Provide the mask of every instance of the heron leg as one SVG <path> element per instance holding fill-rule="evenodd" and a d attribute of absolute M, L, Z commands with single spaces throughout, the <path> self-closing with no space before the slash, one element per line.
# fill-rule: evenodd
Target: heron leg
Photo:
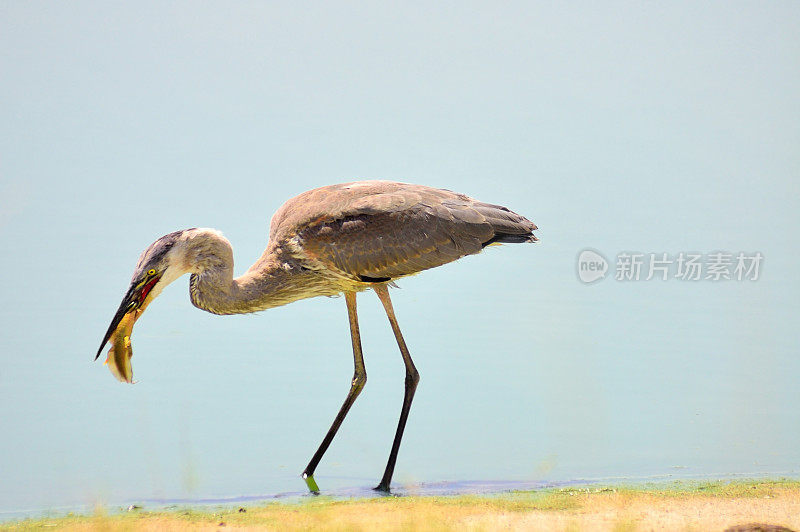
<path fill-rule="evenodd" d="M 375 490 L 389 492 L 398 452 L 412 401 L 420 377 L 411 357 L 398 325 L 390 298 L 387 285 L 383 284 L 374 284 L 373 288 L 381 301 L 385 310 L 399 347 L 406 368 L 404 400 L 397 429 L 386 468 L 382 479 Z"/>
<path fill-rule="evenodd" d="M 367 376 L 363 359 L 356 305 L 356 292 L 345 292 L 345 298 L 348 311 L 354 359 L 354 374 L 348 394 L 344 402 L 325 437 L 304 471 L 302 476 L 311 492 L 315 494 L 319 493 L 319 489 L 313 477 L 314 472 L 322 457 L 328 448 L 349 410 L 366 383 Z"/>

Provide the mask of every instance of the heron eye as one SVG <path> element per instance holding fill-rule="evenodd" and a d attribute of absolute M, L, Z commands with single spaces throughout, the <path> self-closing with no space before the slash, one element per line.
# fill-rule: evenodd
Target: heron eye
<path fill-rule="evenodd" d="M 156 274 L 156 270 L 154 269 L 149 269 L 147 273 L 148 276 L 154 276 Z"/>

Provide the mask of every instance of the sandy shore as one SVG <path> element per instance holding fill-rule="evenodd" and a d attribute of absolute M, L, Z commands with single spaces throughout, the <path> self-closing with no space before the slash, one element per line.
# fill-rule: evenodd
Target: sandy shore
<path fill-rule="evenodd" d="M 264 506 L 202 510 L 185 508 L 168 512 L 128 512 L 112 515 L 74 516 L 51 519 L 31 520 L 0 525 L 0 530 L 224 530 L 500 530 L 589 531 L 706 531 L 743 530 L 800 531 L 800 481 L 753 482 L 689 484 L 652 488 L 597 487 L 504 494 L 497 496 L 411 497 L 341 500 L 318 497 L 296 504 L 274 503 Z"/>

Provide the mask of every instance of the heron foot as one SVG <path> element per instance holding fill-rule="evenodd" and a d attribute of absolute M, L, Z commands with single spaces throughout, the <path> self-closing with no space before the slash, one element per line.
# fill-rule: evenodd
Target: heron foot
<path fill-rule="evenodd" d="M 373 488 L 373 490 L 381 493 L 385 495 L 389 495 L 391 494 L 390 490 L 389 485 L 385 485 L 381 482 L 379 485 Z"/>
<path fill-rule="evenodd" d="M 306 473 L 303 473 L 302 477 L 306 483 L 308 488 L 311 493 L 315 495 L 319 495 L 319 488 L 313 477 L 313 474 L 310 475 Z"/>

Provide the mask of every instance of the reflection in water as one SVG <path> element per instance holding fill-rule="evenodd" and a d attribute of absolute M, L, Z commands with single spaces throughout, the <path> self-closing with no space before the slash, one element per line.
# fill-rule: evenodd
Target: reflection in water
<path fill-rule="evenodd" d="M 475 494 L 497 494 L 506 492 L 570 486 L 580 484 L 584 485 L 588 481 L 553 483 L 514 481 L 448 481 L 394 486 L 391 494 L 386 494 L 365 486 L 343 487 L 321 493 L 322 496 L 338 498 L 362 498 L 416 496 L 445 496 Z M 194 499 L 159 499 L 145 500 L 146 503 L 157 506 L 183 504 L 196 505 L 221 504 L 221 505 L 263 501 L 279 501 L 288 502 L 316 496 L 305 491 L 287 492 L 271 495 L 259 495 L 224 498 Z"/>

